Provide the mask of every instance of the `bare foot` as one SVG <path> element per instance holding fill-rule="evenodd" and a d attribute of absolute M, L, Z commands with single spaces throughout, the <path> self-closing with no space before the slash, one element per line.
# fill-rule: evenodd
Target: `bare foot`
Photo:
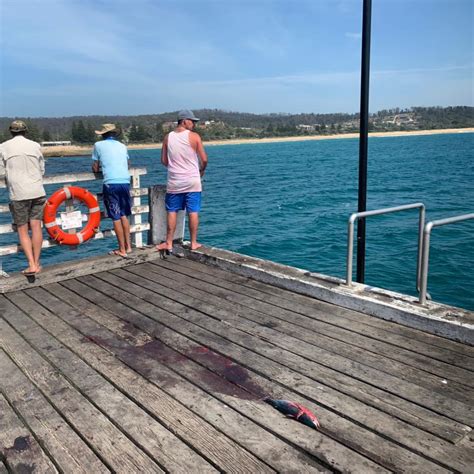
<path fill-rule="evenodd" d="M 127 253 L 125 252 L 121 252 L 121 251 L 117 249 L 109 252 L 109 255 L 114 255 L 119 256 L 123 258 L 125 258 L 127 257 Z"/>
<path fill-rule="evenodd" d="M 132 253 L 132 248 L 128 248 L 127 250 L 126 248 L 126 252 L 127 254 Z"/>
<path fill-rule="evenodd" d="M 156 246 L 156 250 L 159 251 L 167 250 L 171 251 L 172 249 L 172 244 L 170 247 L 167 242 L 162 242 L 161 244 L 157 245 Z"/>
<path fill-rule="evenodd" d="M 201 246 L 202 248 L 202 244 L 195 242 L 197 243 L 192 243 L 191 246 L 191 250 L 196 250 L 200 248 Z"/>
<path fill-rule="evenodd" d="M 36 267 L 33 267 L 29 266 L 29 267 L 21 271 L 22 274 L 26 275 L 26 276 L 35 274 L 37 272 Z"/>

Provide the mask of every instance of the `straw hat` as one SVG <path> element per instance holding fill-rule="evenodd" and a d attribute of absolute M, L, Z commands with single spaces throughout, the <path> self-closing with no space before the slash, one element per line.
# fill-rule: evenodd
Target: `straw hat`
<path fill-rule="evenodd" d="M 28 130 L 28 128 L 24 121 L 18 120 L 16 120 L 12 122 L 9 127 L 9 130 L 14 133 L 21 132 L 27 132 Z"/>
<path fill-rule="evenodd" d="M 110 132 L 114 132 L 118 134 L 120 133 L 120 131 L 116 126 L 115 124 L 108 123 L 100 125 L 102 126 L 101 130 L 99 130 L 95 131 L 95 134 L 99 135 L 103 135 L 106 133 Z"/>

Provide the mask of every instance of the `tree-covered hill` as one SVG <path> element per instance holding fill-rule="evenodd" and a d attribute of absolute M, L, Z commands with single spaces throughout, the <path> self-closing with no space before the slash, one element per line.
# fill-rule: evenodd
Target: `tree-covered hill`
<path fill-rule="evenodd" d="M 321 135 L 356 132 L 359 126 L 359 114 L 319 114 L 315 113 L 299 114 L 259 114 L 243 113 L 213 109 L 193 110 L 201 120 L 197 130 L 205 140 L 241 138 L 259 138 L 281 136 Z M 129 143 L 152 142 L 160 142 L 167 131 L 171 128 L 178 112 L 174 111 L 160 114 L 128 116 L 124 115 L 110 116 L 79 116 L 55 118 L 0 117 L 0 142 L 9 138 L 8 125 L 15 118 L 27 120 L 30 130 L 29 137 L 36 141 L 69 140 L 78 144 L 92 143 L 96 138 L 94 131 L 100 124 L 109 122 L 119 124 L 123 131 L 123 138 Z M 374 131 L 385 131 L 460 128 L 474 127 L 474 107 L 462 106 L 453 107 L 415 107 L 408 109 L 398 109 L 382 110 L 370 116 L 370 129 Z"/>

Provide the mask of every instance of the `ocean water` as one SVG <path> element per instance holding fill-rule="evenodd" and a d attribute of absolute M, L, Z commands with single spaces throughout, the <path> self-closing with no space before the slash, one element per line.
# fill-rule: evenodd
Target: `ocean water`
<path fill-rule="evenodd" d="M 345 278 L 347 243 L 347 221 L 351 213 L 357 211 L 358 166 L 358 139 L 336 139 L 332 140 L 240 145 L 208 146 L 209 164 L 203 183 L 203 209 L 201 214 L 200 241 L 206 244 L 333 276 Z M 474 212 L 474 133 L 369 138 L 368 192 L 367 209 L 375 209 L 422 201 L 427 207 L 427 221 Z M 416 275 L 418 211 L 410 211 L 367 218 L 366 283 L 407 294 L 416 295 Z M 428 290 L 434 300 L 474 310 L 474 221 L 436 228 L 432 231 Z M 115 247 L 115 238 L 86 243 L 75 250 L 58 248 L 44 250 L 44 264 L 99 254 Z M 132 166 L 147 168 L 148 173 L 142 180 L 142 186 L 166 182 L 166 170 L 160 165 L 159 150 L 131 150 Z M 86 157 L 48 159 L 47 174 L 87 171 L 90 167 L 90 159 Z M 22 255 L 2 258 L 2 266 L 7 271 L 18 271 L 23 265 Z M 99 183 L 86 183 L 88 189 L 99 190 Z M 0 236 L 3 245 L 14 236 Z M 6 195 L 2 190 L 0 202 L 6 202 Z M 58 187 L 49 186 L 46 192 L 51 193 Z M 102 227 L 111 227 L 107 220 Z"/>

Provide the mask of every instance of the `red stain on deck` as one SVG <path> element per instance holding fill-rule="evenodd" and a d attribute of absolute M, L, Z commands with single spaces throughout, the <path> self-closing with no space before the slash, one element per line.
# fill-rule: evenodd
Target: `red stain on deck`
<path fill-rule="evenodd" d="M 182 363 L 189 359 L 188 358 L 168 346 L 162 342 L 156 339 L 152 341 L 147 343 L 140 347 L 148 356 L 152 357 L 160 362 L 164 364 L 173 364 Z"/>
<path fill-rule="evenodd" d="M 206 382 L 216 391 L 236 396 L 247 399 L 260 399 L 267 395 L 263 388 L 256 383 L 252 381 L 252 373 L 245 368 L 235 363 L 231 359 L 214 352 L 208 348 L 200 346 L 188 352 L 189 356 L 214 372 L 213 376 L 206 376 Z M 231 385 L 241 389 L 237 391 Z"/>

